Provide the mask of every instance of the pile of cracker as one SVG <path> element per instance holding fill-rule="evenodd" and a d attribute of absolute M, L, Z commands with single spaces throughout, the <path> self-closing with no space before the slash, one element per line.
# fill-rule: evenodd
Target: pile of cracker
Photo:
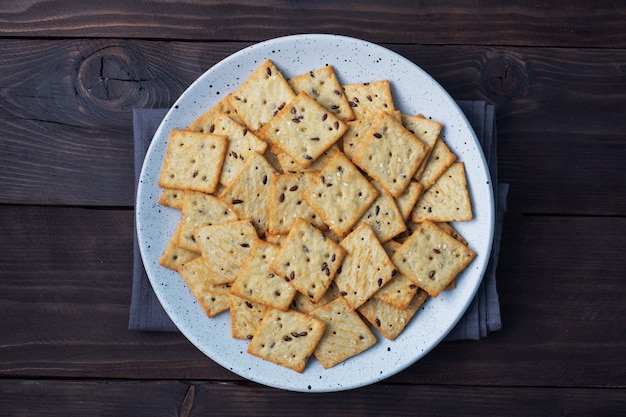
<path fill-rule="evenodd" d="M 181 210 L 180 222 L 160 261 L 162 266 L 178 271 L 209 317 L 229 311 L 233 338 L 249 340 L 248 353 L 302 373 L 312 355 L 327 369 L 368 349 L 378 341 L 374 329 L 392 341 L 400 334 L 425 300 L 453 287 L 455 278 L 476 255 L 449 223 L 473 219 L 464 166 L 442 140 L 442 123 L 419 115 L 405 115 L 395 108 L 388 79 L 342 86 L 333 67 L 328 65 L 287 80 L 271 60 L 266 60 L 240 86 L 186 128 L 171 132 L 159 181 L 163 191 L 159 204 Z"/>

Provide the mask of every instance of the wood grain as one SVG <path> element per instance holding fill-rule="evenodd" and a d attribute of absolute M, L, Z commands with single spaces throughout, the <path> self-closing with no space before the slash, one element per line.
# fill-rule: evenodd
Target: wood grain
<path fill-rule="evenodd" d="M 532 2 L 472 1 L 331 1 L 169 0 L 77 2 L 66 0 L 20 0 L 0 2 L 0 405 L 2 415 L 138 415 L 238 415 L 273 416 L 294 415 L 522 415 L 615 416 L 626 411 L 626 311 L 624 277 L 626 269 L 626 183 L 622 164 L 626 153 L 626 6 L 613 0 Z M 511 185 L 497 277 L 503 328 L 480 341 L 443 342 L 419 362 L 381 383 L 346 392 L 316 395 L 277 390 L 246 381 L 204 356 L 179 333 L 127 331 L 133 261 L 134 191 L 132 108 L 168 108 L 198 76 L 225 57 L 253 43 L 295 33 L 337 33 L 375 42 L 402 54 L 432 75 L 456 99 L 484 100 L 497 106 L 499 179 Z"/>
<path fill-rule="evenodd" d="M 240 1 L 235 3 L 224 1 L 199 2 L 191 1 L 147 1 L 132 4 L 122 0 L 112 0 L 105 3 L 31 0 L 5 3 L 0 7 L 0 37 L 127 38 L 218 41 L 226 39 L 240 41 L 259 41 L 295 33 L 337 33 L 384 43 L 429 44 L 463 44 L 625 48 L 626 34 L 623 30 L 624 14 L 618 3 L 608 0 L 589 2 L 545 2 L 525 3 L 490 0 L 481 2 L 465 1 L 451 3 L 425 2 L 414 4 L 401 1 L 390 1 L 383 3 L 353 0 L 340 2 L 326 0 L 313 2 L 293 1 Z"/>
<path fill-rule="evenodd" d="M 0 314 L 0 375 L 6 377 L 124 378 L 135 379 L 171 378 L 229 380 L 242 380 L 205 357 L 179 334 L 127 331 L 132 268 L 133 210 L 104 210 L 77 208 L 0 206 Z M 524 216 L 512 214 L 506 221 L 498 277 L 504 328 L 479 342 L 445 342 L 422 360 L 388 381 L 397 383 L 512 386 L 621 387 L 626 376 L 623 362 L 623 347 L 626 342 L 626 288 L 621 284 L 626 260 L 621 254 L 626 244 L 626 220 L 620 218 Z M 580 236 L 593 244 L 574 249 L 569 243 Z"/>
<path fill-rule="evenodd" d="M 322 415 L 381 416 L 405 416 L 407 410 L 419 411 L 419 415 L 490 416 L 553 416 L 557 415 L 609 417 L 620 415 L 626 405 L 626 389 L 611 390 L 525 387 L 476 387 L 379 384 L 356 390 L 327 394 L 296 393 L 264 388 L 254 384 L 217 383 L 210 381 L 130 381 L 109 380 L 93 381 L 21 380 L 0 380 L 3 409 L 8 415 L 30 415 L 34 412 L 39 416 L 132 415 L 137 417 L 163 415 L 179 416 L 198 415 L 240 416 L 244 415 L 265 416 L 318 416 Z M 31 406 L 30 397 L 50 405 L 45 408 Z M 193 395 L 192 403 L 188 401 L 190 391 Z"/>
<path fill-rule="evenodd" d="M 0 253 L 0 323 L 2 368 L 0 375 L 9 376 L 25 373 L 32 375 L 54 375 L 96 377 L 104 373 L 114 377 L 140 376 L 144 372 L 159 374 L 165 369 L 172 374 L 213 375 L 219 378 L 232 378 L 231 374 L 207 359 L 178 333 L 128 332 L 128 323 L 132 277 L 133 241 L 133 210 L 124 210 L 0 206 Z M 161 358 L 154 362 L 151 358 Z"/>
<path fill-rule="evenodd" d="M 0 179 L 4 184 L 0 193 L 4 203 L 35 204 L 130 206 L 134 201 L 132 119 L 132 108 L 169 107 L 191 82 L 211 64 L 197 62 L 197 58 L 206 48 L 195 47 L 187 50 L 192 56 L 182 65 L 180 56 L 184 51 L 157 43 L 94 40 L 49 42 L 35 41 L 0 41 L 0 53 L 6 58 L 1 65 L 6 65 L 0 72 L 0 89 L 5 92 L 0 98 Z M 233 50 L 213 47 L 210 56 L 215 60 L 222 58 Z M 49 72 L 39 72 L 41 67 L 51 68 Z"/>
<path fill-rule="evenodd" d="M 26 41 L 0 40 L 0 53 L 8 58 L 0 62 L 0 88 L 5 92 L 0 98 L 0 179 L 4 185 L 0 190 L 0 203 L 28 204 L 132 206 L 134 202 L 132 123 L 132 108 L 168 107 L 204 70 L 245 45 L 237 43 L 220 44 L 113 40 L 94 40 Z M 424 68 L 457 99 L 482 99 L 497 105 L 500 179 L 511 184 L 511 209 L 523 213 L 582 215 L 623 215 L 626 211 L 626 183 L 622 181 L 623 133 L 626 129 L 626 52 L 613 50 L 411 46 L 387 45 Z M 44 74 L 37 69 L 44 64 L 51 69 Z"/>

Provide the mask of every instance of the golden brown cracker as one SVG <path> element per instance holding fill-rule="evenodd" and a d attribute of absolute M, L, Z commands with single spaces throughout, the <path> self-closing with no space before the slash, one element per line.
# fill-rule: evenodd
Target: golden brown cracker
<path fill-rule="evenodd" d="M 439 138 L 431 150 L 428 157 L 414 178 L 422 184 L 425 190 L 429 188 L 456 160 L 456 156 L 449 148 L 443 139 Z"/>
<path fill-rule="evenodd" d="M 163 253 L 160 258 L 159 263 L 162 266 L 172 270 L 177 271 L 184 264 L 198 257 L 198 253 L 181 248 L 178 245 L 180 230 L 180 222 L 175 231 L 171 237 Z"/>
<path fill-rule="evenodd" d="M 273 177 L 270 185 L 269 216 L 268 229 L 271 234 L 288 234 L 296 220 L 300 217 L 319 228 L 325 228 L 324 220 L 314 211 L 302 197 L 302 193 L 311 183 L 316 176 L 312 173 L 306 173 L 305 172 L 292 174 L 279 174 Z"/>
<path fill-rule="evenodd" d="M 238 339 L 251 339 L 258 328 L 268 307 L 260 303 L 253 302 L 230 293 L 229 302 L 229 307 L 231 323 L 231 337 Z"/>
<path fill-rule="evenodd" d="M 261 237 L 268 229 L 269 217 L 270 184 L 276 172 L 263 155 L 255 153 L 249 157 L 237 176 L 228 187 L 225 188 L 220 195 L 220 199 L 230 206 L 233 211 L 242 219 L 249 218 L 255 226 Z"/>
<path fill-rule="evenodd" d="M 339 271 L 336 273 L 334 281 L 343 296 L 354 310 L 366 301 L 388 282 L 393 278 L 397 270 L 384 249 L 369 226 L 362 223 L 341 242 L 341 246 L 345 249 L 347 253 Z"/>
<path fill-rule="evenodd" d="M 257 239 L 254 243 L 248 255 L 240 269 L 237 276 L 231 287 L 231 293 L 243 298 L 266 305 L 266 306 L 284 310 L 288 309 L 296 293 L 296 289 L 288 283 L 279 275 L 270 269 L 270 264 L 277 255 L 279 248 L 261 239 Z"/>
<path fill-rule="evenodd" d="M 428 147 L 407 130 L 397 120 L 387 113 L 382 113 L 377 120 L 358 150 L 352 161 L 383 186 L 395 197 L 400 196 L 413 177 L 418 167 L 427 155 Z"/>
<path fill-rule="evenodd" d="M 378 196 L 379 192 L 359 171 L 343 153 L 339 153 L 333 157 L 303 194 L 303 199 L 320 215 L 331 230 L 341 237 L 345 236 L 357 222 Z"/>
<path fill-rule="evenodd" d="M 434 184 L 423 193 L 416 203 L 412 212 L 411 220 L 417 223 L 427 220 L 438 222 L 467 221 L 472 219 L 473 215 L 468 187 L 465 172 L 464 164 L 461 162 L 454 162 L 438 179 Z"/>
<path fill-rule="evenodd" d="M 217 188 L 227 147 L 228 137 L 189 131 L 178 130 L 174 129 L 171 133 L 165 155 L 162 169 L 158 183 L 160 187 L 174 189 L 190 189 L 209 193 L 213 193 Z"/>
<path fill-rule="evenodd" d="M 415 283 L 433 297 L 437 297 L 476 256 L 475 252 L 454 238 L 430 221 L 424 221 L 391 257 L 393 262 L 401 273 Z"/>
<path fill-rule="evenodd" d="M 238 174 L 249 157 L 256 153 L 263 154 L 267 148 L 267 143 L 248 130 L 248 128 L 234 120 L 225 114 L 219 114 L 209 128 L 211 133 L 228 137 L 228 144 L 226 154 L 222 168 L 220 179 L 220 183 L 225 186 L 228 186 Z"/>
<path fill-rule="evenodd" d="M 202 255 L 211 271 L 210 280 L 215 284 L 220 284 L 234 281 L 238 274 L 243 262 L 247 257 L 253 244 L 258 237 L 255 229 L 252 223 L 247 219 L 215 225 L 211 225 L 199 227 L 194 230 L 194 235 Z"/>
<path fill-rule="evenodd" d="M 242 122 L 237 115 L 236 110 L 229 104 L 229 94 L 191 123 L 186 129 L 189 130 L 205 133 L 211 133 L 211 127 L 214 123 L 216 119 L 220 114 L 224 114 L 241 124 Z"/>
<path fill-rule="evenodd" d="M 322 298 L 333 279 L 344 258 L 346 252 L 340 245 L 329 239 L 318 229 L 302 218 L 298 218 L 294 224 L 271 264 L 270 268 L 286 280 L 301 293 L 309 297 L 313 302 L 317 302 Z"/>
<path fill-rule="evenodd" d="M 164 206 L 180 210 L 182 209 L 183 201 L 184 190 L 168 189 L 164 189 L 161 194 L 159 198 L 158 203 Z"/>
<path fill-rule="evenodd" d="M 374 116 L 383 112 L 387 112 L 394 113 L 396 109 L 391 91 L 391 87 L 388 80 L 378 80 L 372 82 L 349 84 L 343 86 L 343 90 L 354 113 L 357 119 L 364 119 Z"/>
<path fill-rule="evenodd" d="M 178 245 L 182 248 L 199 253 L 200 250 L 195 240 L 194 231 L 198 227 L 234 221 L 238 220 L 237 214 L 233 212 L 228 205 L 213 195 L 186 189 L 183 193 L 183 202 L 181 212 L 180 228 Z"/>
<path fill-rule="evenodd" d="M 357 223 L 366 223 L 374 232 L 379 241 L 383 243 L 390 240 L 406 230 L 406 226 L 402 214 L 399 209 L 393 196 L 385 189 L 374 181 L 372 184 L 379 190 L 380 194 Z"/>
<path fill-rule="evenodd" d="M 291 369 L 299 373 L 303 372 L 308 361 L 324 333 L 325 324 L 320 320 L 292 310 L 288 311 L 283 311 L 276 309 L 268 309 L 259 327 L 253 337 L 247 349 L 248 353 L 263 359 Z"/>
<path fill-rule="evenodd" d="M 358 309 L 359 313 L 365 317 L 375 329 L 376 329 L 386 338 L 390 340 L 395 340 L 406 327 L 414 316 L 427 297 L 426 292 L 419 290 L 413 298 L 407 308 L 403 309 L 396 307 L 377 298 L 373 298 L 369 300 Z"/>
<path fill-rule="evenodd" d="M 353 120 L 355 116 L 345 95 L 333 67 L 328 65 L 318 69 L 292 78 L 288 81 L 295 92 L 297 94 L 303 91 L 325 108 L 341 120 L 346 121 Z"/>
<path fill-rule="evenodd" d="M 258 131 L 259 135 L 289 155 L 299 165 L 306 168 L 319 157 L 343 135 L 347 128 L 346 124 L 308 96 L 305 92 L 301 92 Z"/>
<path fill-rule="evenodd" d="M 315 357 L 326 370 L 372 347 L 376 343 L 377 338 L 363 321 L 357 312 L 353 311 L 342 296 L 333 301 L 310 312 L 312 316 L 322 321 L 327 325 L 324 334 L 314 352 Z"/>
<path fill-rule="evenodd" d="M 255 69 L 253 73 L 232 94 L 228 96 L 228 102 L 236 111 L 238 116 L 251 131 L 255 132 L 272 118 L 288 103 L 295 97 L 295 93 L 279 70 L 272 61 L 268 59 Z"/>
<path fill-rule="evenodd" d="M 179 270 L 180 274 L 192 293 L 196 298 L 208 317 L 213 317 L 229 309 L 229 304 L 230 284 L 213 284 L 209 279 L 210 271 L 202 257 L 198 257 L 184 264 Z"/>

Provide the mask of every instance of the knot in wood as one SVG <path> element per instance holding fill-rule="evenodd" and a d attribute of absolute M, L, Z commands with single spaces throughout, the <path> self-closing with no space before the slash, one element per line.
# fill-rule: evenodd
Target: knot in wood
<path fill-rule="evenodd" d="M 145 88 L 150 82 L 146 67 L 142 64 L 143 60 L 132 48 L 128 48 L 118 45 L 112 45 L 94 49 L 91 53 L 81 56 L 77 65 L 76 83 L 75 90 L 78 98 L 87 109 L 95 107 L 109 111 L 124 108 L 140 107 L 145 101 Z"/>
<path fill-rule="evenodd" d="M 520 59 L 511 54 L 505 53 L 501 53 L 487 58 L 482 74 L 482 83 L 489 96 L 495 100 L 499 98 L 509 98 L 518 97 L 524 95 L 530 83 L 529 77 L 525 63 Z"/>

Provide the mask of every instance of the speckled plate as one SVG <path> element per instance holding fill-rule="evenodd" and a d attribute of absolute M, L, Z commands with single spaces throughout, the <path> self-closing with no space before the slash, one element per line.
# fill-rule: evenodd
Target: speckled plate
<path fill-rule="evenodd" d="M 148 150 L 141 173 L 136 204 L 136 221 L 140 250 L 148 277 L 163 307 L 180 330 L 198 349 L 225 368 L 252 381 L 287 390 L 306 392 L 322 392 L 346 390 L 375 383 L 399 372 L 417 361 L 438 345 L 463 315 L 477 291 L 488 262 L 494 230 L 494 212 L 493 195 L 485 159 L 473 130 L 455 102 L 437 82 L 412 62 L 392 51 L 371 43 L 342 36 L 312 34 L 282 37 L 253 45 L 230 56 L 217 64 L 197 79 L 180 97 L 164 118 Z M 475 217 L 472 221 L 454 225 L 478 255 L 457 280 L 457 288 L 427 301 L 401 335 L 393 342 L 377 334 L 379 341 L 373 348 L 326 371 L 313 357 L 302 374 L 246 354 L 247 341 L 231 339 L 229 314 L 222 314 L 212 319 L 208 319 L 178 274 L 159 266 L 159 259 L 180 218 L 179 211 L 162 207 L 157 202 L 161 191 L 157 183 L 170 131 L 174 128 L 184 128 L 244 81 L 266 58 L 271 59 L 288 78 L 328 64 L 333 65 L 342 84 L 389 79 L 397 107 L 406 114 L 422 113 L 444 123 L 444 140 L 465 164 Z"/>

